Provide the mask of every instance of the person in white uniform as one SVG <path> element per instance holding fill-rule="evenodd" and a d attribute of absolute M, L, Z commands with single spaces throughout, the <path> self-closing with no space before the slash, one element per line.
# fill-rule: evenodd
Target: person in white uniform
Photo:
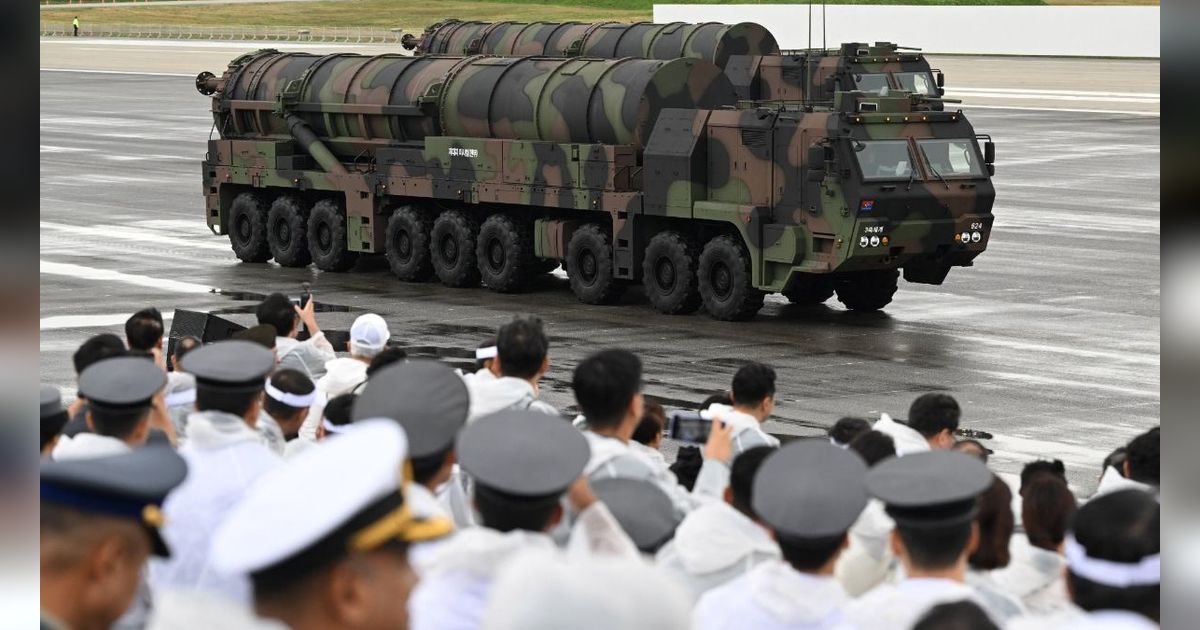
<path fill-rule="evenodd" d="M 305 448 L 299 444 L 301 427 L 317 398 L 315 384 L 304 374 L 291 368 L 282 368 L 272 373 L 265 385 L 263 402 L 255 428 L 264 444 L 277 455 L 286 458 L 292 453 Z"/>
<path fill-rule="evenodd" d="M 1075 514 L 1070 532 L 1064 542 L 1064 552 L 1067 562 L 1067 586 L 1074 604 L 1085 613 L 1064 619 L 1060 617 L 1036 617 L 1019 619 L 1007 627 L 1016 630 L 1048 630 L 1055 628 L 1074 630 L 1151 630 L 1159 627 L 1161 599 L 1160 504 L 1154 495 L 1138 489 L 1126 489 L 1111 492 L 1086 502 Z"/>
<path fill-rule="evenodd" d="M 911 627 L 924 613 L 937 604 L 968 599 L 983 605 L 974 590 L 965 584 L 967 559 L 978 543 L 979 535 L 975 519 L 978 495 L 992 484 L 992 474 L 977 457 L 954 451 L 934 451 L 907 455 L 881 462 L 867 474 L 867 486 L 871 494 L 883 502 L 895 526 L 891 536 L 891 545 L 905 572 L 906 578 L 896 584 L 882 583 L 858 598 L 847 609 L 847 619 L 861 630 L 892 630 Z"/>
<path fill-rule="evenodd" d="M 907 422 L 901 423 L 884 413 L 872 428 L 889 435 L 894 439 L 897 455 L 902 456 L 912 453 L 932 450 L 951 449 L 956 443 L 955 435 L 961 418 L 961 408 L 952 396 L 942 393 L 929 393 L 919 396 L 910 406 Z"/>
<path fill-rule="evenodd" d="M 782 558 L 764 562 L 742 576 L 705 594 L 694 609 L 693 622 L 695 630 L 730 630 L 749 628 L 768 630 L 808 630 L 846 628 L 844 609 L 850 600 L 833 575 L 837 555 L 847 546 L 847 532 L 869 500 L 865 482 L 867 467 L 860 457 L 820 439 L 798 440 L 770 455 L 754 480 L 753 507 L 781 548 Z"/>
<path fill-rule="evenodd" d="M 361 422 L 354 430 L 297 456 L 285 465 L 261 477 L 215 532 L 212 548 L 213 563 L 223 574 L 247 576 L 253 585 L 253 609 L 259 617 L 295 630 L 341 629 L 352 630 L 406 630 L 406 603 L 416 578 L 408 560 L 409 545 L 444 534 L 451 526 L 443 518 L 416 519 L 406 498 L 405 487 L 411 482 L 401 474 L 407 458 L 407 442 L 403 430 L 392 420 Z M 196 620 L 175 627 L 162 620 L 158 628 L 216 628 L 222 626 Z"/>
<path fill-rule="evenodd" d="M 228 340 L 201 347 L 187 354 L 182 361 L 186 370 L 197 378 L 196 411 L 187 418 L 188 440 L 179 450 L 189 465 L 188 479 L 168 497 L 163 509 L 168 519 L 162 533 L 177 552 L 168 560 L 152 562 L 150 568 L 150 584 L 154 592 L 206 590 L 242 603 L 249 603 L 249 585 L 243 577 L 222 575 L 212 566 L 209 550 L 213 531 L 253 483 L 263 474 L 279 465 L 282 461 L 262 444 L 254 426 L 259 414 L 266 375 L 275 367 L 274 354 L 257 343 L 240 340 Z"/>
<path fill-rule="evenodd" d="M 542 320 L 534 316 L 519 316 L 499 328 L 496 340 L 497 355 L 493 360 L 493 369 L 499 372 L 498 378 L 473 378 L 466 379 L 470 392 L 471 403 L 470 420 L 475 420 L 499 411 L 511 409 L 536 411 L 558 417 L 558 410 L 540 399 L 540 380 L 549 368 L 549 340 L 545 333 Z"/>
<path fill-rule="evenodd" d="M 555 551 L 556 544 L 549 533 L 567 515 L 560 501 L 566 495 L 575 514 L 571 537 L 582 537 L 582 542 L 568 542 L 568 549 L 589 553 L 638 557 L 637 549 L 602 502 L 598 501 L 581 473 L 589 457 L 587 440 L 565 420 L 537 412 L 509 410 L 467 425 L 460 433 L 455 449 L 462 469 L 474 479 L 474 504 L 482 526 L 463 529 L 435 550 L 410 601 L 409 611 L 413 630 L 474 630 L 483 626 L 485 609 L 496 574 L 510 561 L 529 551 Z"/>
<path fill-rule="evenodd" d="M 258 323 L 273 326 L 276 334 L 274 348 L 280 367 L 296 369 L 304 373 L 315 381 L 326 374 L 326 363 L 337 358 L 333 347 L 320 329 L 315 317 L 314 301 L 311 297 L 303 308 L 292 303 L 288 297 L 280 293 L 273 293 L 265 298 L 256 308 L 255 312 Z M 298 338 L 301 323 L 308 331 L 309 337 L 301 342 Z"/>
<path fill-rule="evenodd" d="M 1038 472 L 1028 479 L 1021 488 L 1024 532 L 1014 536 L 1011 542 L 1012 559 L 1008 566 L 994 573 L 995 582 L 1020 600 L 1030 615 L 1060 614 L 1074 608 L 1067 591 L 1065 577 L 1066 559 L 1062 554 L 1068 523 L 1077 508 L 1077 502 L 1065 479 L 1052 472 Z"/>
<path fill-rule="evenodd" d="M 87 401 L 85 416 L 89 431 L 77 434 L 73 437 L 63 436 L 52 452 L 52 458 L 61 461 L 127 453 L 132 449 L 145 444 L 149 435 L 153 400 L 167 383 L 166 373 L 149 359 L 141 357 L 113 357 L 96 363 L 85 369 L 79 377 L 79 392 Z"/>
<path fill-rule="evenodd" d="M 734 456 L 757 446 L 780 447 L 779 439 L 765 432 L 761 426 L 773 413 L 775 406 L 775 388 L 776 372 L 770 367 L 754 361 L 739 368 L 734 376 L 731 388 L 732 406 L 715 403 L 709 406 L 704 413 L 711 417 L 717 417 L 731 427 Z"/>

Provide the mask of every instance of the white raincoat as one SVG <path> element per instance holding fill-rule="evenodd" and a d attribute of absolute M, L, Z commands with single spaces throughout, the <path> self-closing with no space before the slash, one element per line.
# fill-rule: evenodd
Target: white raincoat
<path fill-rule="evenodd" d="M 850 596 L 857 597 L 882 583 L 894 580 L 897 565 L 890 543 L 891 532 L 894 528 L 894 522 L 887 514 L 884 504 L 876 499 L 871 499 L 848 533 L 849 546 L 839 557 L 835 565 L 835 575 Z"/>
<path fill-rule="evenodd" d="M 960 582 L 938 578 L 909 578 L 896 584 L 883 584 L 868 592 L 851 603 L 846 609 L 846 619 L 859 630 L 895 630 L 911 628 L 920 617 L 938 604 L 970 600 L 983 607 L 983 603 L 972 588 Z"/>
<path fill-rule="evenodd" d="M 164 594 L 149 621 L 148 630 L 288 630 L 287 626 L 278 621 L 257 617 L 248 605 L 230 601 L 220 596 L 201 592 L 172 592 Z"/>
<path fill-rule="evenodd" d="M 1033 546 L 1024 535 L 1013 536 L 1010 544 L 1011 558 L 1009 565 L 992 573 L 993 582 L 1021 601 L 1028 613 L 1035 615 L 1050 615 L 1074 609 L 1069 597 L 1064 576 L 1066 560 L 1060 553 Z"/>
<path fill-rule="evenodd" d="M 677 527 L 674 538 L 660 549 L 655 562 L 669 571 L 687 588 L 692 598 L 697 599 L 707 591 L 739 577 L 759 564 L 780 557 L 779 547 L 767 530 L 728 504 L 722 501 L 711 501 L 689 513 Z"/>
<path fill-rule="evenodd" d="M 51 453 L 51 458 L 55 461 L 69 461 L 125 454 L 131 451 L 131 447 L 120 439 L 88 432 L 77 434 L 73 437 L 62 435 Z"/>
<path fill-rule="evenodd" d="M 722 422 L 731 427 L 734 457 L 754 447 L 765 446 L 777 448 L 781 445 L 779 439 L 765 432 L 757 418 L 750 415 L 736 410 L 731 406 L 718 403 L 714 403 L 704 412 L 715 417 L 720 417 Z"/>
<path fill-rule="evenodd" d="M 209 564 L 209 546 L 213 532 L 251 484 L 263 474 L 279 465 L 281 460 L 260 443 L 258 434 L 238 416 L 218 411 L 205 411 L 192 413 L 188 419 L 189 441 L 179 452 L 187 462 L 188 474 L 183 483 L 169 495 L 162 506 L 166 521 L 161 533 L 172 552 L 171 558 L 152 558 L 150 566 L 150 585 L 156 595 L 170 591 L 211 591 L 243 604 L 250 602 L 249 580 L 242 576 L 219 575 Z"/>
<path fill-rule="evenodd" d="M 1109 466 L 1103 473 L 1096 491 L 1088 500 L 1091 500 L 1103 495 L 1120 490 L 1135 489 L 1157 495 L 1159 490 L 1153 486 L 1124 477 L 1115 467 Z"/>
<path fill-rule="evenodd" d="M 467 422 L 473 421 L 496 412 L 509 409 L 532 410 L 557 416 L 558 412 L 554 407 L 538 399 L 533 387 L 527 380 L 508 376 L 493 379 L 481 378 L 463 379 L 468 388 L 470 399 L 470 409 Z"/>
<path fill-rule="evenodd" d="M 714 460 L 705 460 L 698 475 L 693 490 L 689 492 L 663 462 L 657 463 L 626 443 L 616 438 L 605 436 L 586 430 L 583 435 L 588 441 L 591 452 L 589 463 L 585 466 L 584 473 L 593 481 L 609 478 L 628 478 L 645 480 L 654 483 L 670 497 L 679 516 L 683 516 L 707 501 L 722 501 L 725 488 L 729 485 L 730 468 L 725 464 Z"/>
<path fill-rule="evenodd" d="M 986 610 L 994 620 L 1003 623 L 1026 614 L 1026 609 L 1018 598 L 997 582 L 994 570 L 982 570 L 968 569 L 966 576 L 966 583 L 976 591 Z"/>
<path fill-rule="evenodd" d="M 299 433 L 302 438 L 315 440 L 318 427 L 322 421 L 325 404 L 330 399 L 354 391 L 367 380 L 366 371 L 368 364 L 360 360 L 348 357 L 331 358 L 324 365 L 324 375 L 314 381 L 317 393 L 316 399 L 312 405 Z"/>
<path fill-rule="evenodd" d="M 1149 619 L 1137 613 L 1121 610 L 1099 610 L 1101 611 L 1069 613 L 1045 617 L 1025 617 L 1015 620 L 1006 626 L 1005 630 L 1157 630 L 1160 626 Z"/>
<path fill-rule="evenodd" d="M 288 337 L 277 336 L 275 350 L 278 361 L 278 368 L 286 368 L 295 369 L 307 375 L 315 381 L 326 374 L 326 363 L 337 358 L 335 350 L 326 338 L 322 331 L 303 341 Z"/>
<path fill-rule="evenodd" d="M 927 440 L 919 432 L 904 424 L 893 420 L 888 414 L 883 413 L 872 429 L 888 435 L 893 438 L 898 456 L 919 452 L 929 451 L 930 447 Z"/>
<path fill-rule="evenodd" d="M 771 560 L 756 567 L 748 573 L 727 584 L 711 590 L 700 599 L 693 613 L 693 630 L 740 630 L 746 628 L 761 630 L 818 630 L 851 628 L 844 621 L 843 610 L 850 600 L 836 580 L 830 576 L 819 576 L 800 572 L 780 560 Z"/>

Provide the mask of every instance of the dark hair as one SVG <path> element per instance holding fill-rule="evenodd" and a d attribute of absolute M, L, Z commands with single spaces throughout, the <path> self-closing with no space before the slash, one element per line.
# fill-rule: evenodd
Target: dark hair
<path fill-rule="evenodd" d="M 374 373 L 387 366 L 403 361 L 407 358 L 407 353 L 405 349 L 397 346 L 386 346 L 372 358 L 366 370 L 366 375 L 369 379 Z"/>
<path fill-rule="evenodd" d="M 1129 489 L 1109 493 L 1092 499 L 1079 508 L 1072 520 L 1072 531 L 1075 539 L 1084 549 L 1089 557 L 1119 563 L 1135 563 L 1160 552 L 1160 505 L 1154 496 L 1141 490 Z M 1087 611 L 1106 609 L 1128 610 L 1158 621 L 1160 614 L 1160 584 L 1121 588 L 1098 583 L 1077 575 L 1068 568 L 1068 584 L 1075 604 Z"/>
<path fill-rule="evenodd" d="M 783 559 L 797 571 L 808 572 L 815 572 L 828 563 L 840 550 L 846 535 L 822 539 L 807 539 L 795 538 L 776 532 L 775 537 L 780 549 Z"/>
<path fill-rule="evenodd" d="M 219 411 L 232 414 L 240 417 L 245 415 L 262 393 L 261 388 L 248 391 L 233 391 L 200 385 L 196 390 L 196 399 L 195 403 L 197 411 Z"/>
<path fill-rule="evenodd" d="M 874 430 L 869 430 L 858 435 L 848 444 L 848 448 L 859 455 L 870 467 L 883 460 L 896 455 L 895 441 L 890 435 Z"/>
<path fill-rule="evenodd" d="M 729 483 L 732 496 L 732 506 L 740 512 L 752 519 L 756 518 L 752 505 L 754 478 L 764 460 L 777 449 L 766 446 L 758 446 L 747 450 L 736 456 L 732 463 Z"/>
<path fill-rule="evenodd" d="M 434 478 L 442 468 L 446 460 L 447 455 L 454 449 L 453 444 L 441 451 L 421 457 L 411 459 L 413 481 L 418 484 L 424 485 Z"/>
<path fill-rule="evenodd" d="M 44 449 L 53 439 L 61 434 L 62 430 L 69 420 L 69 414 L 64 410 L 41 418 L 40 425 L 40 449 Z"/>
<path fill-rule="evenodd" d="M 850 444 L 855 438 L 864 433 L 871 430 L 871 424 L 867 419 L 849 416 L 840 418 L 836 423 L 829 428 L 828 433 L 829 437 L 839 444 L 844 445 Z"/>
<path fill-rule="evenodd" d="M 477 372 L 484 369 L 490 361 L 494 360 L 494 357 L 484 359 L 480 358 L 476 358 L 475 363 L 475 371 Z M 481 343 L 477 347 L 477 349 L 481 349 L 496 346 L 496 338 L 492 337 L 486 341 Z"/>
<path fill-rule="evenodd" d="M 537 375 L 547 356 L 549 348 L 549 341 L 545 334 L 542 320 L 535 316 L 518 316 L 498 329 L 496 341 L 497 350 L 502 375 L 519 378 L 528 379 Z"/>
<path fill-rule="evenodd" d="M 306 374 L 294 369 L 284 368 L 276 370 L 270 377 L 270 382 L 273 387 L 285 393 L 301 395 L 308 395 L 316 389 L 312 380 Z M 301 409 L 276 400 L 268 395 L 264 397 L 263 408 L 266 413 L 276 419 L 290 419 Z"/>
<path fill-rule="evenodd" d="M 203 342 L 197 337 L 189 335 L 178 338 L 174 347 L 173 355 L 177 361 L 181 361 L 186 354 L 192 350 L 201 346 Z"/>
<path fill-rule="evenodd" d="M 295 321 L 298 317 L 294 305 L 288 297 L 281 293 L 271 293 L 256 308 L 255 313 L 258 324 L 270 324 L 275 328 L 277 336 L 287 336 L 295 325 Z"/>
<path fill-rule="evenodd" d="M 93 405 L 88 405 L 94 430 L 97 434 L 123 440 L 127 439 L 150 412 L 150 407 L 140 407 L 129 409 L 116 409 L 100 407 Z"/>
<path fill-rule="evenodd" d="M 642 387 L 642 365 L 640 359 L 629 351 L 618 349 L 608 349 L 592 354 L 579 363 L 574 370 L 572 384 L 576 400 L 590 427 L 596 428 L 613 427 L 619 424 L 625 411 Z"/>
<path fill-rule="evenodd" d="M 111 357 L 123 355 L 126 350 L 124 342 L 116 335 L 109 333 L 102 333 L 89 338 L 77 349 L 72 358 L 76 374 L 81 374 L 86 368 L 99 361 Z"/>
<path fill-rule="evenodd" d="M 768 397 L 774 396 L 776 375 L 775 371 L 769 366 L 755 362 L 751 362 L 738 369 L 733 378 L 731 390 L 732 398 L 735 405 L 748 406 L 756 405 Z"/>
<path fill-rule="evenodd" d="M 649 445 L 663 433 L 666 421 L 664 407 L 658 403 L 647 401 L 644 406 L 644 413 L 632 436 L 632 440 L 644 445 Z"/>
<path fill-rule="evenodd" d="M 971 567 L 982 570 L 990 570 L 1007 566 L 1011 559 L 1009 545 L 1015 526 L 1015 521 L 1012 509 L 1012 494 L 1007 484 L 1000 477 L 993 474 L 993 481 L 990 487 L 979 495 L 977 516 L 975 520 L 979 525 L 979 545 L 969 557 L 968 561 Z"/>
<path fill-rule="evenodd" d="M 1043 472 L 1033 476 L 1022 486 L 1022 522 L 1030 545 L 1055 552 L 1063 541 L 1069 521 L 1077 508 L 1076 499 L 1065 480 L 1053 474 Z"/>
<path fill-rule="evenodd" d="M 1130 479 L 1142 483 L 1158 486 L 1160 479 L 1160 463 L 1161 459 L 1160 442 L 1160 427 L 1155 427 L 1131 440 L 1126 449 Z"/>
<path fill-rule="evenodd" d="M 931 608 L 917 621 L 911 630 L 1001 630 L 979 605 L 969 600 L 964 600 L 958 602 L 942 603 Z"/>
<path fill-rule="evenodd" d="M 545 530 L 555 509 L 559 504 L 560 494 L 534 498 L 517 496 L 494 489 L 480 483 L 476 483 L 474 497 L 475 506 L 484 526 L 502 532 L 521 530 L 539 532 Z"/>
<path fill-rule="evenodd" d="M 956 400 L 949 395 L 941 393 L 928 393 L 920 396 L 911 404 L 906 424 L 927 438 L 933 437 L 943 430 L 948 430 L 952 433 L 957 430 L 961 414 L 961 410 Z"/>
<path fill-rule="evenodd" d="M 733 400 L 728 392 L 722 392 L 713 394 L 705 398 L 698 407 L 698 411 L 702 411 L 707 410 L 712 404 L 720 404 L 730 406 L 733 404 Z"/>
<path fill-rule="evenodd" d="M 1024 465 L 1020 474 L 1020 492 L 1023 496 L 1026 488 L 1031 481 L 1043 475 L 1047 475 L 1055 477 L 1066 483 L 1065 467 L 1062 461 L 1058 459 L 1052 460 L 1035 460 Z"/>
<path fill-rule="evenodd" d="M 1123 465 L 1127 459 L 1128 455 L 1126 446 L 1120 446 L 1115 449 L 1103 461 L 1101 474 L 1110 467 L 1116 468 L 1117 472 L 1124 476 Z"/>
<path fill-rule="evenodd" d="M 679 484 L 691 492 L 694 486 L 703 463 L 702 455 L 699 447 L 691 445 L 681 445 L 676 454 L 676 460 L 669 466 L 669 470 L 673 473 Z"/>
<path fill-rule="evenodd" d="M 151 350 L 161 341 L 164 330 L 163 319 L 161 313 L 154 306 L 137 311 L 125 322 L 125 333 L 129 348 L 137 350 Z"/>
<path fill-rule="evenodd" d="M 921 569 L 930 570 L 946 569 L 954 566 L 969 543 L 973 522 L 967 521 L 948 525 L 926 526 L 910 526 L 897 523 L 896 529 L 912 563 Z"/>
<path fill-rule="evenodd" d="M 346 393 L 329 399 L 323 410 L 323 420 L 327 420 L 332 424 L 336 426 L 342 426 L 351 424 L 352 420 L 352 408 L 358 396 L 353 393 Z"/>
<path fill-rule="evenodd" d="M 965 453 L 979 458 L 986 464 L 988 460 L 990 451 L 978 440 L 971 438 L 964 438 L 956 441 L 953 446 L 953 450 Z"/>

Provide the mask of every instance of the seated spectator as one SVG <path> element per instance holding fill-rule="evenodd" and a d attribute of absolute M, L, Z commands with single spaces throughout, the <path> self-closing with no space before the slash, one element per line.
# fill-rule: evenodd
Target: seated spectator
<path fill-rule="evenodd" d="M 125 331 L 127 347 L 131 350 L 149 352 L 161 368 L 166 369 L 166 358 L 163 353 L 164 320 L 158 309 L 153 307 L 149 307 L 140 310 L 133 314 L 125 323 Z"/>
<path fill-rule="evenodd" d="M 988 460 L 990 452 L 982 443 L 977 440 L 969 438 L 965 438 L 956 441 L 952 447 L 953 450 L 960 451 L 977 457 L 986 464 Z"/>
<path fill-rule="evenodd" d="M 632 448 L 641 452 L 661 465 L 666 466 L 665 458 L 660 450 L 666 423 L 665 411 L 662 405 L 654 402 L 647 401 L 643 405 L 644 409 L 642 418 L 632 434 L 630 444 Z"/>
<path fill-rule="evenodd" d="M 979 534 L 979 543 L 968 558 L 967 584 L 974 588 L 985 608 L 996 621 L 1003 623 L 1024 613 L 1024 608 L 1018 599 L 1014 596 L 994 577 L 996 572 L 1008 566 L 1011 558 L 1009 547 L 1015 525 L 1015 519 L 1012 510 L 1012 496 L 1008 486 L 999 476 L 993 475 L 993 481 L 990 487 L 979 495 L 978 510 L 975 520 Z"/>
<path fill-rule="evenodd" d="M 1119 466 L 1108 466 L 1106 461 L 1106 467 L 1093 499 L 1109 492 L 1122 489 L 1138 489 L 1157 494 L 1159 481 L 1160 457 L 1160 428 L 1156 427 L 1132 439 L 1124 448 L 1123 457 L 1115 453 L 1109 457 L 1120 462 Z"/>
<path fill-rule="evenodd" d="M 40 388 L 40 452 L 43 459 L 48 458 L 58 441 L 62 430 L 68 419 L 67 413 L 62 404 L 61 394 L 56 387 L 42 384 Z"/>
<path fill-rule="evenodd" d="M 610 478 L 596 481 L 592 486 L 597 499 L 605 505 L 641 553 L 651 558 L 672 539 L 680 520 L 669 497 L 653 482 L 626 478 Z"/>
<path fill-rule="evenodd" d="M 954 435 L 958 428 L 961 415 L 961 410 L 956 400 L 947 394 L 937 393 L 927 393 L 917 398 L 910 407 L 907 423 L 897 422 L 884 413 L 873 428 L 892 436 L 896 443 L 897 454 L 902 456 L 910 453 L 951 448 L 955 443 Z"/>
<path fill-rule="evenodd" d="M 103 333 L 89 338 L 77 349 L 72 358 L 77 378 L 82 374 L 84 370 L 95 363 L 107 358 L 123 355 L 127 351 L 123 341 L 116 335 L 109 333 Z M 77 398 L 68 408 L 69 420 L 62 430 L 62 436 L 71 437 L 79 433 L 88 431 L 85 415 L 86 411 L 86 399 L 77 391 Z"/>
<path fill-rule="evenodd" d="M 780 443 L 777 438 L 765 432 L 761 426 L 772 414 L 775 406 L 775 371 L 767 365 L 752 362 L 741 367 L 734 375 L 731 392 L 733 402 L 732 406 L 717 404 L 710 405 L 706 411 L 713 419 L 718 418 L 733 429 L 734 455 L 757 446 L 779 447 Z"/>
<path fill-rule="evenodd" d="M 266 383 L 263 401 L 255 428 L 262 442 L 277 455 L 286 458 L 306 448 L 313 442 L 300 438 L 301 427 L 309 415 L 310 407 L 318 400 L 314 383 L 301 372 L 288 368 L 275 370 Z"/>
<path fill-rule="evenodd" d="M 202 345 L 201 340 L 194 336 L 186 336 L 178 339 L 168 360 L 173 370 L 167 372 L 167 383 L 164 393 L 164 402 L 176 435 L 181 440 L 186 439 L 186 418 L 194 409 L 196 385 L 194 376 L 183 370 L 181 364 L 183 358 L 189 352 Z"/>
<path fill-rule="evenodd" d="M 857 436 L 870 430 L 871 426 L 869 421 L 863 418 L 847 416 L 839 419 L 828 431 L 829 438 L 832 444 L 844 448 L 848 446 Z"/>
<path fill-rule="evenodd" d="M 500 327 L 497 336 L 497 355 L 494 360 L 498 365 L 499 377 L 495 379 L 467 379 L 471 400 L 470 418 L 474 420 L 498 411 L 511 409 L 536 411 L 556 416 L 558 412 L 555 408 L 539 399 L 540 380 L 549 367 L 549 340 L 545 333 L 542 321 L 535 316 L 520 316 Z"/>
<path fill-rule="evenodd" d="M 1030 482 L 1044 475 L 1054 476 L 1066 484 L 1067 480 L 1065 470 L 1065 466 L 1061 460 L 1056 459 L 1052 460 L 1035 460 L 1024 465 L 1020 474 L 1020 492 L 1023 497 Z"/>
<path fill-rule="evenodd" d="M 463 376 L 468 380 L 472 378 L 487 380 L 492 380 L 500 377 L 499 365 L 495 360 L 498 352 L 496 339 L 494 337 L 478 345 L 475 351 L 475 368 L 473 372 Z"/>
<path fill-rule="evenodd" d="M 373 357 L 366 370 L 366 375 L 368 379 L 383 368 L 407 360 L 407 351 L 399 346 L 387 346 Z"/>
<path fill-rule="evenodd" d="M 892 437 L 881 432 L 869 429 L 853 438 L 846 446 L 860 456 L 868 466 L 873 466 L 883 460 L 896 455 L 895 443 Z"/>
<path fill-rule="evenodd" d="M 390 331 L 385 321 L 378 315 L 369 313 L 357 317 L 350 328 L 347 346 L 350 356 L 333 358 L 324 364 L 325 374 L 318 379 L 314 379 L 318 394 L 312 405 L 312 412 L 308 415 L 300 434 L 307 439 L 315 439 L 322 408 L 326 400 L 350 392 L 357 391 L 367 379 L 367 369 L 375 357 L 384 350 L 390 337 Z"/>
<path fill-rule="evenodd" d="M 1026 476 L 1032 465 L 1027 465 L 1022 474 L 1023 482 L 1021 491 L 1025 534 L 1012 538 L 1012 559 L 1007 568 L 992 573 L 996 583 L 1021 601 L 1026 610 L 1033 615 L 1058 615 L 1069 611 L 1071 606 L 1064 576 L 1066 561 L 1062 554 L 1068 522 L 1076 510 L 1076 500 L 1065 480 L 1056 473 L 1062 468 L 1059 461 L 1059 467 L 1036 467 Z M 1036 462 L 1033 464 L 1048 464 L 1051 462 Z"/>
<path fill-rule="evenodd" d="M 149 435 L 154 399 L 166 384 L 166 373 L 149 359 L 125 356 L 112 358 L 96 363 L 84 370 L 79 379 L 80 392 L 88 400 L 86 416 L 89 431 L 62 438 L 52 452 L 52 457 L 56 462 L 124 454 L 145 443 Z"/>
<path fill-rule="evenodd" d="M 297 306 L 286 296 L 280 293 L 273 293 L 257 306 L 256 315 L 258 323 L 272 325 L 276 331 L 275 352 L 279 367 L 295 369 L 305 374 L 315 381 L 325 375 L 327 362 L 337 358 L 334 350 L 317 323 L 314 310 L 315 300 L 310 298 L 304 308 Z M 303 341 L 297 339 L 301 322 L 309 332 L 309 338 Z"/>
<path fill-rule="evenodd" d="M 967 600 L 957 602 L 940 604 L 932 608 L 913 626 L 913 630 L 1000 630 L 1000 628 L 977 603 Z"/>
<path fill-rule="evenodd" d="M 768 530 L 760 524 L 752 506 L 754 479 L 762 464 L 777 449 L 761 446 L 747 450 L 733 460 L 729 484 L 722 501 L 707 502 L 688 513 L 676 530 L 674 539 L 660 550 L 656 559 L 659 565 L 670 571 L 687 589 L 692 599 L 697 599 L 707 591 L 738 577 L 760 563 L 780 557 L 779 547 L 771 537 Z"/>
<path fill-rule="evenodd" d="M 318 428 L 317 437 L 318 441 L 326 439 L 333 435 L 342 434 L 349 430 L 353 422 L 352 413 L 353 407 L 358 397 L 357 394 L 350 393 L 331 398 L 322 409 L 322 421 Z"/>

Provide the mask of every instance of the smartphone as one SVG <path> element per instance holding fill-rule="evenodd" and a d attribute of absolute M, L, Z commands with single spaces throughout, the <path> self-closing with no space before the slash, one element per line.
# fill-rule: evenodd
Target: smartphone
<path fill-rule="evenodd" d="M 703 444 L 707 442 L 712 426 L 712 420 L 706 417 L 699 412 L 680 410 L 669 412 L 664 436 L 683 442 L 695 444 Z"/>
<path fill-rule="evenodd" d="M 302 309 L 306 307 L 311 298 L 310 287 L 309 283 L 302 283 L 302 291 L 300 295 L 295 297 L 289 297 L 290 302 Z"/>

